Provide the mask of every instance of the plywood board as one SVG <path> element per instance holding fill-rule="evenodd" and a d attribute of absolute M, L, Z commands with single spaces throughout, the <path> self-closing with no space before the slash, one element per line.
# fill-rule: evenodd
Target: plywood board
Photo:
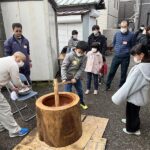
<path fill-rule="evenodd" d="M 90 140 L 86 146 L 84 150 L 105 150 L 105 146 L 106 146 L 107 139 L 103 138 L 99 139 L 98 141 Z"/>
<path fill-rule="evenodd" d="M 94 149 L 88 149 L 91 150 L 104 150 L 102 149 L 95 149 L 98 147 L 105 147 L 107 141 L 101 138 L 105 130 L 106 126 L 108 122 L 108 119 L 104 118 L 101 118 L 93 116 L 82 116 L 82 121 L 83 133 L 80 139 L 71 145 L 65 147 L 59 148 L 54 148 L 49 146 L 43 142 L 39 140 L 38 136 L 37 129 L 33 129 L 30 134 L 25 137 L 13 150 L 51 150 L 84 150 L 82 149 L 89 150 L 86 148 L 91 147 L 96 148 Z"/>

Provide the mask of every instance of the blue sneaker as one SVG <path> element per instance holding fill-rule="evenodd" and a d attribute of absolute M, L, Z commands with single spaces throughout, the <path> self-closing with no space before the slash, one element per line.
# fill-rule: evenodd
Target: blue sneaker
<path fill-rule="evenodd" d="M 27 134 L 28 134 L 29 130 L 28 128 L 20 128 L 22 129 L 18 132 L 10 135 L 8 136 L 13 137 L 23 136 Z"/>

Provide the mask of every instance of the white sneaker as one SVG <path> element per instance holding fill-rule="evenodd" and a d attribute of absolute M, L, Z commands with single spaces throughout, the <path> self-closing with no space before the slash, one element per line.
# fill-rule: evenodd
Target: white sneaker
<path fill-rule="evenodd" d="M 89 94 L 90 91 L 88 90 L 87 89 L 85 93 L 86 95 Z"/>
<path fill-rule="evenodd" d="M 130 135 L 135 135 L 140 136 L 141 134 L 140 130 L 139 130 L 135 132 L 129 132 L 125 129 L 127 128 L 123 128 L 123 132 Z"/>
<path fill-rule="evenodd" d="M 94 95 L 97 95 L 98 94 L 98 90 L 94 90 Z"/>
<path fill-rule="evenodd" d="M 126 124 L 126 119 L 122 119 L 121 122 L 125 124 Z"/>

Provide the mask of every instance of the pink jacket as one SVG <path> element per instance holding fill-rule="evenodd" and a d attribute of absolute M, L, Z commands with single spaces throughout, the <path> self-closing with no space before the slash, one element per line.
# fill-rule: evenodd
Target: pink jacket
<path fill-rule="evenodd" d="M 91 51 L 90 50 L 87 54 L 87 64 L 86 62 L 85 72 L 90 72 L 95 74 L 99 74 L 100 70 L 101 69 L 103 65 L 103 61 L 102 56 L 100 52 L 94 53 Z"/>

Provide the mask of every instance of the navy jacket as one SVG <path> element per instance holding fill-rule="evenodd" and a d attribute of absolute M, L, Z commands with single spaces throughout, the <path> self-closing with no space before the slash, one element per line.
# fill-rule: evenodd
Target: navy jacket
<path fill-rule="evenodd" d="M 4 52 L 5 56 L 10 56 L 14 54 L 15 52 L 19 51 L 23 53 L 24 55 L 25 53 L 26 59 L 25 65 L 21 68 L 22 71 L 21 72 L 25 74 L 30 73 L 30 69 L 29 62 L 30 61 L 29 58 L 30 53 L 29 42 L 23 35 L 21 38 L 21 42 L 20 42 L 13 36 L 11 37 L 4 42 Z"/>
<path fill-rule="evenodd" d="M 124 34 L 120 32 L 122 31 L 120 31 L 116 33 L 113 40 L 113 44 L 115 52 L 115 55 L 119 57 L 129 57 L 130 55 L 130 51 L 133 46 L 134 46 L 135 42 L 134 34 L 133 33 L 129 31 L 126 33 Z"/>
<path fill-rule="evenodd" d="M 89 52 L 91 50 L 91 46 L 93 42 L 97 42 L 101 45 L 99 45 L 99 49 L 98 49 L 100 53 L 104 55 L 106 50 L 107 50 L 107 40 L 105 36 L 103 35 L 101 35 L 101 32 L 99 36 L 94 36 L 93 32 L 89 37 L 88 40 Z"/>

